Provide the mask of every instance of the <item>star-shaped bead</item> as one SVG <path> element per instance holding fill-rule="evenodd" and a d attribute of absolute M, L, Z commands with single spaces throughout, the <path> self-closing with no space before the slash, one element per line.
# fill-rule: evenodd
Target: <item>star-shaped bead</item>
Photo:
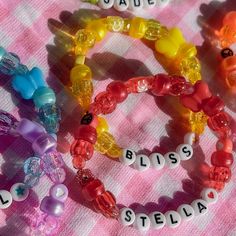
<path fill-rule="evenodd" d="M 25 189 L 20 186 L 15 190 L 17 194 L 18 195 L 22 195 L 23 197 L 25 190 Z"/>

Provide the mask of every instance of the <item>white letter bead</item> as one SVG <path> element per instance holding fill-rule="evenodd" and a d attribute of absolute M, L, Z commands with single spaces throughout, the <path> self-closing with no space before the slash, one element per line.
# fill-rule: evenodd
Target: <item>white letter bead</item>
<path fill-rule="evenodd" d="M 186 161 L 184 160 L 189 160 L 193 155 L 193 149 L 191 145 L 187 144 L 181 144 L 176 148 L 176 152 L 180 155 L 181 160 Z"/>
<path fill-rule="evenodd" d="M 194 200 L 191 204 L 192 208 L 193 207 L 195 214 L 195 216 L 203 215 L 207 213 L 208 211 L 208 209 L 207 202 L 201 199 L 196 199 L 198 200 Z"/>
<path fill-rule="evenodd" d="M 149 216 L 151 223 L 151 227 L 154 229 L 159 229 L 163 228 L 166 222 L 166 218 L 165 218 L 164 214 L 160 213 L 162 212 L 154 211 L 156 212 L 151 213 Z"/>
<path fill-rule="evenodd" d="M 141 154 L 139 155 L 138 156 L 137 154 L 136 159 L 133 165 L 135 169 L 137 169 L 139 171 L 144 171 L 150 168 L 150 161 L 148 157 L 148 156 Z"/>
<path fill-rule="evenodd" d="M 165 164 L 165 159 L 163 155 L 159 153 L 153 153 L 149 156 L 151 164 L 151 165 L 154 169 L 159 170 L 163 168 Z"/>
<path fill-rule="evenodd" d="M 129 0 L 129 10 L 134 11 L 135 11 L 143 9 L 143 0 Z"/>
<path fill-rule="evenodd" d="M 164 7 L 168 5 L 170 1 L 171 0 L 157 0 L 157 2 L 156 6 L 159 7 Z"/>
<path fill-rule="evenodd" d="M 13 199 L 12 201 L 12 196 L 10 192 L 5 190 L 0 190 L 0 209 L 5 209 L 9 207 L 10 207 L 10 204 L 11 206 Z"/>
<path fill-rule="evenodd" d="M 196 143 L 195 142 L 196 137 L 195 133 L 191 132 L 187 133 L 184 137 L 184 143 L 188 144 L 192 146 Z"/>
<path fill-rule="evenodd" d="M 140 231 L 147 231 L 150 227 L 151 222 L 150 221 L 149 217 L 145 214 L 141 213 L 137 214 L 136 215 L 135 221 L 134 223 L 134 227 Z"/>
<path fill-rule="evenodd" d="M 156 5 L 156 1 L 158 0 L 143 0 L 144 8 L 149 9 L 154 8 Z"/>
<path fill-rule="evenodd" d="M 135 214 L 133 210 L 129 208 L 122 208 L 120 211 L 119 221 L 120 221 L 122 225 L 127 226 L 133 224 L 135 220 Z"/>
<path fill-rule="evenodd" d="M 124 149 L 123 152 L 123 156 L 119 158 L 120 162 L 124 164 L 125 165 L 130 165 L 134 163 L 136 159 L 136 155 L 134 151 L 131 149 Z"/>
<path fill-rule="evenodd" d="M 115 0 L 114 3 L 114 8 L 118 11 L 126 11 L 128 9 L 129 5 L 129 1 L 127 0 Z"/>
<path fill-rule="evenodd" d="M 98 4 L 100 8 L 104 9 L 108 9 L 112 7 L 114 4 L 114 0 L 99 0 Z"/>
<path fill-rule="evenodd" d="M 181 217 L 179 213 L 175 211 L 169 211 L 164 214 L 166 219 L 166 225 L 172 228 L 175 228 L 179 226 L 181 222 Z"/>
<path fill-rule="evenodd" d="M 29 194 L 29 189 L 24 185 L 26 184 L 21 183 L 17 183 L 13 185 L 12 186 L 10 190 L 13 200 L 18 201 L 18 202 L 23 201 L 27 198 Z"/>
<path fill-rule="evenodd" d="M 212 188 L 204 188 L 201 193 L 200 196 L 203 197 L 201 198 L 207 202 L 207 203 L 212 204 L 216 203 L 218 199 L 218 194 L 216 190 Z"/>
<path fill-rule="evenodd" d="M 178 154 L 175 152 L 169 152 L 165 154 L 164 157 L 166 161 L 166 165 L 171 169 L 173 169 L 179 166 L 181 160 L 179 154 Z"/>
<path fill-rule="evenodd" d="M 182 204 L 184 205 L 180 205 L 177 210 L 177 211 L 180 215 L 182 220 L 188 221 L 194 218 L 194 209 L 188 204 Z"/>

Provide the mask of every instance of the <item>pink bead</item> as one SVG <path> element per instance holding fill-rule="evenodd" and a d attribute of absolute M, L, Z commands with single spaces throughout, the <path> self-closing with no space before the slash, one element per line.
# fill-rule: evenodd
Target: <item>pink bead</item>
<path fill-rule="evenodd" d="M 126 87 L 124 83 L 120 81 L 114 81 L 112 82 L 108 85 L 106 89 L 107 91 L 108 92 L 115 98 L 117 103 L 121 103 L 122 102 L 127 98 L 128 94 L 127 88 Z"/>
<path fill-rule="evenodd" d="M 80 125 L 76 130 L 74 135 L 75 139 L 79 139 L 90 142 L 91 144 L 95 144 L 97 139 L 97 133 L 95 128 L 91 126 L 87 125 Z"/>
<path fill-rule="evenodd" d="M 213 96 L 212 97 L 204 101 L 203 102 L 202 109 L 206 115 L 211 116 L 216 115 L 216 114 L 221 112 L 222 110 L 223 112 L 224 107 L 224 103 L 219 97 Z"/>
<path fill-rule="evenodd" d="M 220 182 L 229 182 L 231 178 L 231 170 L 227 167 L 211 167 L 209 170 L 209 178 L 212 180 Z"/>
<path fill-rule="evenodd" d="M 148 76 L 150 77 L 138 77 L 129 79 L 126 83 L 125 81 L 126 88 L 127 86 L 128 93 L 137 93 L 144 92 L 150 89 L 151 89 L 154 77 L 152 76 Z"/>
<path fill-rule="evenodd" d="M 167 94 L 169 94 L 170 86 L 171 88 L 171 77 L 169 75 L 163 74 L 157 74 L 154 79 L 152 85 L 151 92 L 156 96 L 163 96 Z"/>
<path fill-rule="evenodd" d="M 233 143 L 231 139 L 229 138 L 222 138 L 219 140 L 218 141 L 216 145 L 217 150 L 221 150 L 228 153 L 232 153 L 233 147 Z"/>
<path fill-rule="evenodd" d="M 63 184 L 56 184 L 52 186 L 50 190 L 50 196 L 55 199 L 62 202 L 65 202 L 68 196 L 68 188 Z"/>
<path fill-rule="evenodd" d="M 95 98 L 95 103 L 97 103 L 101 110 L 102 114 L 108 114 L 114 111 L 116 107 L 117 103 L 115 97 L 111 94 L 107 92 L 101 92 L 103 93 L 99 93 Z"/>

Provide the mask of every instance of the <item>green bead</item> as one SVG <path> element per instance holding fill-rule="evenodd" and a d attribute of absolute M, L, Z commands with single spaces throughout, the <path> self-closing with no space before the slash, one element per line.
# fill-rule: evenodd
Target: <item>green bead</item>
<path fill-rule="evenodd" d="M 46 104 L 54 104 L 56 101 L 56 97 L 54 91 L 48 87 L 42 87 L 38 89 L 34 92 L 33 99 L 34 103 L 37 108 L 40 108 Z"/>

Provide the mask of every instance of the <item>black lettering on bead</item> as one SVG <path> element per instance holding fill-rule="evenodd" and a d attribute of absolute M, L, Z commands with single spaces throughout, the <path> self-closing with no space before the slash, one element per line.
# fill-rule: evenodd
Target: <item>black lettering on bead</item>
<path fill-rule="evenodd" d="M 191 151 L 189 150 L 187 146 L 184 146 L 182 149 L 183 153 L 185 153 L 188 158 L 191 154 Z"/>
<path fill-rule="evenodd" d="M 221 56 L 224 58 L 226 58 L 230 56 L 233 56 L 234 53 L 233 52 L 230 48 L 225 48 L 221 50 Z"/>
<path fill-rule="evenodd" d="M 10 201 L 8 200 L 4 200 L 2 196 L 0 194 L 0 200 L 3 206 L 4 205 L 6 204 Z"/>
<path fill-rule="evenodd" d="M 192 213 L 188 213 L 186 209 L 184 207 L 183 210 L 186 216 L 188 217 L 192 215 Z"/>
<path fill-rule="evenodd" d="M 148 0 L 148 4 L 151 5 L 155 5 L 155 2 L 151 0 Z"/>
<path fill-rule="evenodd" d="M 160 216 L 162 215 L 160 213 L 156 213 L 155 215 L 154 213 L 154 216 L 156 224 L 162 224 L 165 222 L 163 221 L 162 221 Z"/>
<path fill-rule="evenodd" d="M 123 3 L 126 7 L 127 5 L 127 4 L 125 0 L 120 0 L 119 5 L 123 5 Z"/>
<path fill-rule="evenodd" d="M 134 1 L 134 5 L 135 7 L 139 7 L 141 5 L 140 0 L 132 0 Z"/>
<path fill-rule="evenodd" d="M 170 214 L 171 223 L 174 224 L 178 223 L 178 221 L 174 221 L 173 216 L 174 215 Z"/>
<path fill-rule="evenodd" d="M 156 155 L 156 158 L 159 165 L 161 164 L 159 155 Z"/>
<path fill-rule="evenodd" d="M 104 0 L 104 3 L 108 4 L 110 1 L 111 0 Z"/>
<path fill-rule="evenodd" d="M 200 202 L 197 203 L 198 207 L 200 213 L 205 210 L 207 210 L 207 207 Z"/>
<path fill-rule="evenodd" d="M 91 113 L 87 113 L 82 117 L 81 122 L 81 124 L 88 125 L 92 122 L 93 118 L 93 114 Z"/>
<path fill-rule="evenodd" d="M 142 226 L 145 227 L 145 220 L 147 219 L 146 216 L 142 216 L 140 217 L 142 220 Z"/>
<path fill-rule="evenodd" d="M 133 154 L 133 152 L 129 150 L 127 150 L 126 153 L 126 158 L 132 160 Z"/>
<path fill-rule="evenodd" d="M 125 220 L 128 222 L 130 222 L 132 218 L 131 219 L 132 213 L 129 209 L 128 211 L 127 209 L 126 214 Z"/>
<path fill-rule="evenodd" d="M 176 158 L 175 159 L 175 154 L 174 153 L 171 153 L 170 152 L 169 157 L 172 161 L 170 162 L 174 164 L 178 162 Z"/>
<path fill-rule="evenodd" d="M 140 165 L 146 167 L 147 166 L 143 161 L 143 157 L 141 155 L 140 161 Z"/>

